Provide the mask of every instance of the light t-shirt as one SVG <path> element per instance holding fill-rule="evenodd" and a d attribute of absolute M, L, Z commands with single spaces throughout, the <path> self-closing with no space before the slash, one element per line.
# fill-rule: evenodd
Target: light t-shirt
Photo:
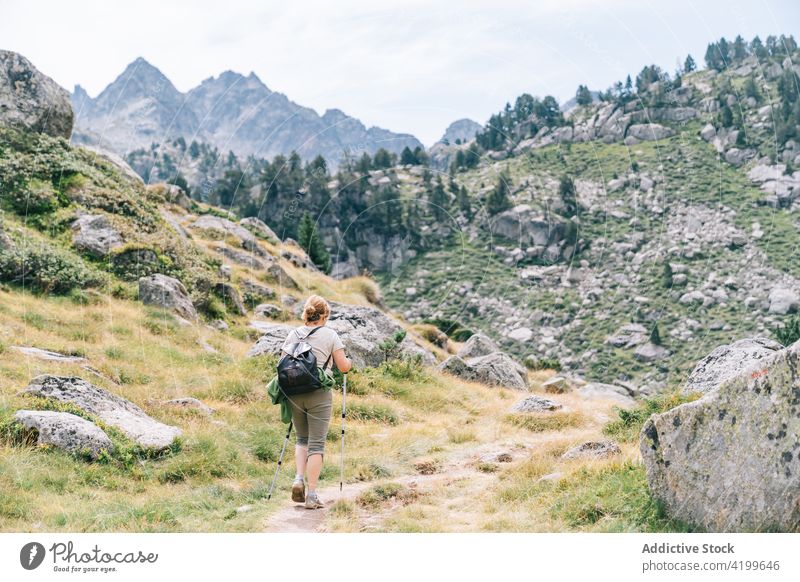
<path fill-rule="evenodd" d="M 323 326 L 309 336 L 307 334 L 316 328 L 304 325 L 290 331 L 282 347 L 282 351 L 285 351 L 288 345 L 298 342 L 305 341 L 311 346 L 319 367 L 323 367 L 330 356 L 330 360 L 325 368 L 329 370 L 333 364 L 332 353 L 339 349 L 344 349 L 344 344 L 336 331 L 330 328 Z"/>

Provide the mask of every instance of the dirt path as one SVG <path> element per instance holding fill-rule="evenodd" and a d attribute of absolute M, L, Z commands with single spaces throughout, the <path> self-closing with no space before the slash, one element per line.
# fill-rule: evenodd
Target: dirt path
<path fill-rule="evenodd" d="M 303 505 L 294 503 L 287 499 L 283 507 L 269 517 L 264 531 L 274 533 L 308 533 L 325 531 L 325 521 L 330 507 L 339 500 L 354 501 L 360 493 L 379 482 L 373 481 L 365 482 L 345 483 L 341 494 L 337 485 L 319 489 L 319 495 L 326 505 L 322 510 L 306 510 Z M 385 481 L 405 485 L 419 493 L 423 493 L 432 488 L 466 479 L 470 479 L 470 488 L 482 488 L 485 482 L 491 479 L 491 475 L 479 472 L 474 465 L 481 455 L 497 451 L 507 451 L 512 447 L 491 442 L 477 447 L 456 451 L 438 471 L 432 474 L 415 473 L 398 476 Z M 392 511 L 386 508 L 374 511 L 362 511 L 359 517 L 362 532 L 374 528 Z"/>

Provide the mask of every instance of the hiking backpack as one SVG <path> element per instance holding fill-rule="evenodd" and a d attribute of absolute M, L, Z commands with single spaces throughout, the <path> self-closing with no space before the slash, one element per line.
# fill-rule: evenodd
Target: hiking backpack
<path fill-rule="evenodd" d="M 290 344 L 285 348 L 285 352 L 277 364 L 278 383 L 281 390 L 287 397 L 306 393 L 319 389 L 322 385 L 320 381 L 316 358 L 312 350 L 312 346 L 305 340 L 323 326 L 313 328 L 300 342 Z M 330 356 L 329 356 L 323 367 L 327 366 Z"/>

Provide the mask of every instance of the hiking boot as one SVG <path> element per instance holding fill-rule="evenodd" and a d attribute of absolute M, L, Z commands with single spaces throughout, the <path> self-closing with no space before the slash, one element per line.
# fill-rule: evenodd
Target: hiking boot
<path fill-rule="evenodd" d="M 305 485 L 303 479 L 295 479 L 292 486 L 292 493 L 291 497 L 294 502 L 298 503 L 302 503 L 306 500 L 305 493 Z"/>
<path fill-rule="evenodd" d="M 306 496 L 305 503 L 305 509 L 319 509 L 324 507 L 324 505 L 319 498 L 316 492 L 311 492 Z"/>

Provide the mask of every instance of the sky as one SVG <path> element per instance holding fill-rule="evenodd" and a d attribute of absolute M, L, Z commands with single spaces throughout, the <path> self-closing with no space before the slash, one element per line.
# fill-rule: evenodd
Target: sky
<path fill-rule="evenodd" d="M 552 95 L 562 102 L 574 96 L 578 83 L 600 90 L 653 62 L 671 71 L 690 52 L 700 64 L 709 41 L 722 37 L 798 34 L 800 3 L 796 0 L 604 0 L 452 1 L 386 0 L 284 1 L 204 0 L 71 1 L 0 0 L 0 48 L 19 52 L 31 60 L 37 68 L 70 90 L 79 83 L 94 97 L 140 55 L 161 70 L 182 92 L 223 71 L 254 72 L 269 88 L 321 113 L 335 107 L 371 125 L 413 134 L 428 146 L 437 140 L 451 121 L 466 117 L 482 123 L 523 92 L 539 96 Z"/>

